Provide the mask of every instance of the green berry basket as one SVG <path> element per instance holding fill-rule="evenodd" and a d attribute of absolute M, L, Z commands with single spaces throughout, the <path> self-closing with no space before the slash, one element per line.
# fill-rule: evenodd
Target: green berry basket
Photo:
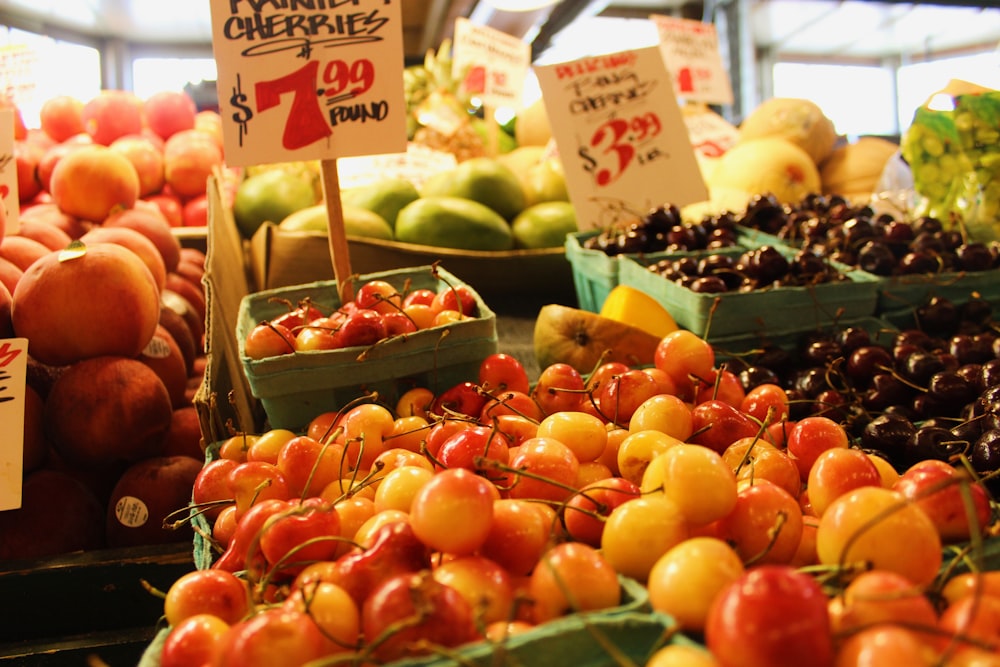
<path fill-rule="evenodd" d="M 674 318 L 678 325 L 714 341 L 719 338 L 765 332 L 805 330 L 829 323 L 875 315 L 878 298 L 878 279 L 869 273 L 841 268 L 849 280 L 805 286 L 776 287 L 744 292 L 698 293 L 650 270 L 650 260 L 621 257 L 619 269 L 619 281 L 644 292 L 656 299 Z"/>
<path fill-rule="evenodd" d="M 245 337 L 258 322 L 276 317 L 287 310 L 287 303 L 297 304 L 307 298 L 325 312 L 330 312 L 341 305 L 336 281 L 320 281 L 248 294 L 241 302 L 237 319 L 236 334 L 240 359 L 253 396 L 261 402 L 269 427 L 301 431 L 319 414 L 335 410 L 368 393 L 377 392 L 379 400 L 393 404 L 404 391 L 422 385 L 437 392 L 464 380 L 475 380 L 481 361 L 498 350 L 495 314 L 473 289 L 478 312 L 474 318 L 391 337 L 369 347 L 352 347 L 334 350 L 300 352 L 257 360 L 246 357 L 244 346 Z M 374 279 L 386 280 L 400 290 L 430 289 L 436 292 L 467 285 L 442 268 L 428 265 L 351 277 L 354 287 Z"/>
<path fill-rule="evenodd" d="M 713 250 L 698 250 L 675 252 L 661 252 L 642 254 L 610 255 L 600 250 L 585 247 L 583 243 L 601 233 L 595 230 L 568 234 L 565 243 L 565 256 L 572 266 L 573 272 L 573 283 L 579 308 L 592 312 L 599 312 L 610 292 L 619 284 L 620 258 L 627 257 L 650 263 L 664 259 L 673 259 L 689 256 L 703 256 L 710 253 L 729 255 L 738 255 L 750 247 L 738 233 L 737 245 Z"/>
<path fill-rule="evenodd" d="M 1000 304 L 1000 269 L 990 269 L 983 271 L 953 272 L 906 275 L 879 278 L 879 292 L 878 313 L 895 322 L 912 322 L 916 309 L 935 296 L 947 299 L 956 305 L 962 305 L 977 296 L 995 305 Z"/>

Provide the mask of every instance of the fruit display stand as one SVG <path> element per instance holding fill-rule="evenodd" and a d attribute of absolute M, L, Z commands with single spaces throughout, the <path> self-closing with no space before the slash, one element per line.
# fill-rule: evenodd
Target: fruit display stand
<path fill-rule="evenodd" d="M 83 664 L 95 655 L 111 665 L 135 664 L 155 635 L 157 623 L 163 612 L 163 600 L 147 589 L 146 585 L 163 590 L 184 573 L 194 569 L 191 543 L 100 550 L 36 560 L 0 562 L 0 594 L 8 606 L 0 638 L 0 663 L 28 667 L 51 665 Z"/>
<path fill-rule="evenodd" d="M 539 285 L 544 285 L 549 298 L 559 300 L 572 298 L 573 292 L 571 271 L 562 248 L 491 251 L 460 250 L 369 238 L 349 236 L 348 241 L 353 271 L 365 274 L 440 262 L 442 266 L 476 290 L 489 303 L 536 296 Z M 321 232 L 288 231 L 272 223 L 264 223 L 250 240 L 250 264 L 255 288 L 262 290 L 333 278 L 327 236 Z"/>

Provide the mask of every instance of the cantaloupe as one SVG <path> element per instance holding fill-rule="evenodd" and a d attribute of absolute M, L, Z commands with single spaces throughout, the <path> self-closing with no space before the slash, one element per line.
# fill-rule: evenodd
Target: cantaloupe
<path fill-rule="evenodd" d="M 837 138 L 837 133 L 833 122 L 815 102 L 803 98 L 773 97 L 759 104 L 742 122 L 739 127 L 740 133 L 738 143 L 761 137 L 777 136 L 784 138 L 804 150 L 816 165 L 822 163 L 833 151 Z"/>
<path fill-rule="evenodd" d="M 851 199 L 868 198 L 873 194 L 887 162 L 895 154 L 899 147 L 896 143 L 879 137 L 865 136 L 854 141 L 838 146 L 833 152 L 820 166 L 822 193 L 842 195 Z"/>
<path fill-rule="evenodd" d="M 731 193 L 743 192 L 750 196 L 757 194 L 773 194 L 781 203 L 798 203 L 807 195 L 821 192 L 821 182 L 818 168 L 807 153 L 799 146 L 779 136 L 765 136 L 750 140 L 741 141 L 727 151 L 717 160 L 708 184 L 714 202 L 721 192 L 734 199 Z"/>

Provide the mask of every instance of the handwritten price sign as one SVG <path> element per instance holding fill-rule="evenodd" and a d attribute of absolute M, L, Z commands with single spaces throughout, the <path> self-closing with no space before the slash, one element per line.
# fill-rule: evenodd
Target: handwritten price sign
<path fill-rule="evenodd" d="M 0 422 L 3 426 L 0 430 L 0 511 L 18 508 L 21 504 L 23 465 L 24 408 L 25 402 L 28 340 L 24 338 L 0 339 Z"/>
<path fill-rule="evenodd" d="M 670 203 L 680 206 L 707 199 L 708 194 L 665 66 L 657 46 L 552 65 L 535 67 L 553 134 L 565 171 L 568 189 L 581 229 L 604 227 L 643 214 L 656 205 Z"/>
<path fill-rule="evenodd" d="M 19 202 L 14 132 L 14 110 L 9 109 L 0 109 L 0 142 L 0 204 L 3 208 L 6 234 L 15 234 L 19 229 Z"/>
<path fill-rule="evenodd" d="M 672 73 L 676 94 L 686 100 L 715 104 L 729 105 L 733 103 L 733 92 L 726 68 L 724 67 L 715 26 L 704 22 L 654 14 L 650 16 L 657 28 L 661 43 L 661 51 L 668 70 Z"/>
<path fill-rule="evenodd" d="M 484 104 L 491 107 L 508 106 L 517 109 L 521 108 L 525 78 L 530 64 L 530 45 L 522 40 L 494 28 L 476 25 L 466 18 L 458 18 L 455 22 L 453 71 L 460 80 L 466 92 L 480 96 Z"/>
<path fill-rule="evenodd" d="M 403 61 L 401 0 L 330 0 L 318 3 L 271 3 L 260 0 L 234 0 L 212 3 L 213 43 L 218 72 L 218 86 L 227 162 L 233 166 L 399 152 L 406 150 L 406 114 L 402 78 Z"/>

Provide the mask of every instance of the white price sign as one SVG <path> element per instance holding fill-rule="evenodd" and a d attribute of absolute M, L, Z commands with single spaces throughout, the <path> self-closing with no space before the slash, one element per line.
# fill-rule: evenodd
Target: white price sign
<path fill-rule="evenodd" d="M 711 104 L 729 105 L 733 103 L 732 87 L 720 53 L 717 33 L 714 25 L 694 20 L 651 14 L 650 19 L 656 25 L 660 40 L 660 46 L 666 66 L 673 76 L 675 94 L 683 99 Z"/>
<path fill-rule="evenodd" d="M 23 338 L 0 339 L 0 426 L 0 507 L 0 511 L 19 508 L 21 504 L 23 469 L 23 444 L 28 340 Z"/>
<path fill-rule="evenodd" d="M 523 104 L 523 92 L 527 71 L 530 65 L 530 45 L 518 38 L 490 27 L 475 25 L 467 18 L 458 18 L 455 23 L 454 51 L 452 71 L 461 80 L 463 89 L 466 93 L 479 96 L 487 107 L 509 106 L 519 110 Z"/>
<path fill-rule="evenodd" d="M 655 46 L 535 68 L 556 145 L 563 164 L 568 189 L 581 229 L 601 228 L 644 214 L 654 207 L 668 202 L 680 206 L 708 199 L 708 193 L 659 49 Z"/>

